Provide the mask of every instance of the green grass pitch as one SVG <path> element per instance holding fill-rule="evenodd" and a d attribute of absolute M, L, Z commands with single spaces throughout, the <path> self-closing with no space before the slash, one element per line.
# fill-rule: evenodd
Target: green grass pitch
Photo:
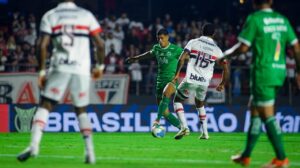
<path fill-rule="evenodd" d="M 178 141 L 173 139 L 174 133 L 169 133 L 162 139 L 153 138 L 149 133 L 95 133 L 94 136 L 95 149 L 97 157 L 97 161 L 96 165 L 85 165 L 83 162 L 83 141 L 79 133 L 45 133 L 41 144 L 40 155 L 36 158 L 30 158 L 26 163 L 21 163 L 16 160 L 16 155 L 28 145 L 30 134 L 26 133 L 11 133 L 7 134 L 0 134 L 0 168 L 70 168 L 99 167 L 112 168 L 116 167 L 123 168 L 131 167 L 136 168 L 178 168 L 201 167 L 206 168 L 210 167 L 214 168 L 218 167 L 223 168 L 241 167 L 232 163 L 229 159 L 231 155 L 239 152 L 244 146 L 246 137 L 244 133 L 210 133 L 210 140 L 198 140 L 198 134 L 194 133 Z M 253 154 L 251 167 L 257 167 L 271 160 L 274 156 L 272 148 L 264 133 L 260 138 Z M 285 146 L 292 167 L 300 167 L 300 134 L 284 134 Z"/>

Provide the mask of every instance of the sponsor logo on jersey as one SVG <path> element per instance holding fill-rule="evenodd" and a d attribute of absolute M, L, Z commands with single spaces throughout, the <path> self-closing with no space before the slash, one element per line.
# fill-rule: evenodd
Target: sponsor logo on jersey
<path fill-rule="evenodd" d="M 206 82 L 205 78 L 197 75 L 198 74 L 192 74 L 191 72 L 190 79 L 193 80 L 201 82 Z"/>
<path fill-rule="evenodd" d="M 284 24 L 284 19 L 282 18 L 264 18 L 263 21 L 265 25 L 274 24 Z"/>

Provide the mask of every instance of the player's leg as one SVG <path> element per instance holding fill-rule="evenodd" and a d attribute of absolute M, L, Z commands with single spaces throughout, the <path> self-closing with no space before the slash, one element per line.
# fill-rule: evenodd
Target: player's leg
<path fill-rule="evenodd" d="M 204 106 L 205 102 L 204 101 L 206 96 L 207 90 L 207 86 L 197 86 L 195 100 L 196 111 L 197 110 L 200 123 L 200 128 L 201 134 L 199 138 L 200 139 L 209 139 L 209 137 L 207 127 L 206 111 Z"/>
<path fill-rule="evenodd" d="M 162 114 L 169 123 L 176 127 L 180 129 L 180 123 L 178 119 L 171 113 L 170 113 L 168 108 L 169 106 L 171 96 L 175 93 L 176 89 L 176 85 L 170 82 L 170 83 L 167 84 L 164 89 L 162 99 L 159 104 L 158 110 L 158 114 L 160 115 Z"/>
<path fill-rule="evenodd" d="M 207 128 L 206 111 L 204 105 L 205 102 L 200 100 L 195 97 L 195 101 L 196 109 L 197 110 L 200 123 L 200 130 L 201 134 L 199 138 L 200 139 L 209 139 L 208 131 Z"/>
<path fill-rule="evenodd" d="M 177 139 L 177 140 L 182 138 L 183 136 L 191 134 L 190 133 L 190 131 L 188 127 L 186 119 L 184 113 L 184 109 L 183 104 L 184 100 L 188 98 L 189 95 L 188 90 L 188 89 L 192 89 L 189 86 L 189 84 L 183 81 L 180 85 L 179 85 L 174 98 L 174 110 L 176 113 L 181 124 L 181 128 L 179 132 L 176 134 L 174 138 Z"/>
<path fill-rule="evenodd" d="M 158 111 L 157 116 L 152 125 L 152 126 L 159 125 L 161 117 L 164 115 L 162 113 L 161 115 Z M 156 100 L 158 107 L 162 99 L 160 95 L 160 98 L 158 94 L 156 94 Z"/>
<path fill-rule="evenodd" d="M 163 84 L 157 84 L 156 87 L 156 100 L 158 107 L 161 101 L 162 101 L 162 97 L 163 89 L 164 89 L 162 85 Z M 163 115 L 163 113 L 159 113 L 158 111 L 157 116 L 153 124 L 154 125 L 155 125 L 159 124 L 160 120 Z"/>
<path fill-rule="evenodd" d="M 92 135 L 92 126 L 89 118 L 86 111 L 86 107 L 89 103 L 89 94 L 90 82 L 90 78 L 89 76 L 79 75 L 72 75 L 70 87 L 72 100 L 75 107 L 75 112 L 76 112 L 79 124 L 80 131 L 84 140 L 85 146 L 85 163 L 92 164 L 96 162 L 94 150 L 93 140 Z"/>
<path fill-rule="evenodd" d="M 264 167 L 271 167 L 269 166 L 279 167 L 288 166 L 288 159 L 287 159 L 283 145 L 281 129 L 278 123 L 275 118 L 274 113 L 274 107 L 276 95 L 278 91 L 278 87 L 274 86 L 264 86 L 266 87 L 262 87 L 259 91 L 263 91 L 257 96 L 256 104 L 256 108 L 262 120 L 265 125 L 267 135 L 272 145 L 276 155 L 276 158 L 275 158 L 268 164 Z"/>
<path fill-rule="evenodd" d="M 256 106 L 251 105 L 250 109 L 251 113 L 250 125 L 248 130 L 247 135 L 246 145 L 244 150 L 241 154 L 235 155 L 234 155 L 230 158 L 236 163 L 238 163 L 244 166 L 248 166 L 250 163 L 250 157 L 252 152 L 259 137 L 260 136 L 262 123 L 258 112 L 255 107 Z M 250 100 L 251 102 L 251 97 Z"/>
<path fill-rule="evenodd" d="M 38 155 L 39 150 L 39 146 L 42 136 L 44 127 L 46 126 L 49 114 L 49 113 L 52 109 L 62 97 L 65 90 L 68 84 L 70 76 L 68 74 L 56 73 L 50 73 L 47 78 L 47 82 L 44 90 L 42 90 L 41 95 L 41 101 L 40 105 L 35 114 L 33 118 L 33 122 L 31 132 L 31 138 L 29 147 L 28 147 L 16 158 L 20 161 L 26 161 L 30 156 L 34 156 Z"/>
<path fill-rule="evenodd" d="M 92 135 L 92 126 L 89 118 L 86 111 L 86 107 L 85 106 L 83 107 L 75 107 L 75 112 L 76 112 L 79 124 L 80 131 L 82 135 L 84 141 L 85 149 L 84 153 L 85 157 L 85 163 L 90 164 L 94 164 L 96 161 L 94 150 L 94 147 Z"/>
<path fill-rule="evenodd" d="M 33 118 L 32 126 L 31 131 L 31 138 L 29 146 L 22 152 L 17 156 L 17 159 L 22 162 L 27 160 L 30 156 L 34 157 L 38 155 L 39 151 L 39 147 L 42 137 L 43 133 L 43 129 L 44 129 L 47 123 L 48 118 L 49 114 L 49 111 L 55 106 L 56 102 L 46 98 L 42 97 L 41 104 L 38 108 Z"/>

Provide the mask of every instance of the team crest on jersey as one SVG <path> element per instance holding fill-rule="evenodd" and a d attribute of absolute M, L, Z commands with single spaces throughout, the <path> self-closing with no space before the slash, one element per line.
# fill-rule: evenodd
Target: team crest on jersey
<path fill-rule="evenodd" d="M 167 52 L 166 55 L 168 57 L 170 57 L 172 55 L 171 52 Z"/>
<path fill-rule="evenodd" d="M 184 93 L 185 95 L 189 95 L 189 91 L 186 89 L 185 88 Z"/>

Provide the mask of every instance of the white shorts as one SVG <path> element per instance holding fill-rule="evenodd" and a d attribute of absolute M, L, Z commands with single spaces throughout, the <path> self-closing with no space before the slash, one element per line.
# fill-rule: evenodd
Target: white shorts
<path fill-rule="evenodd" d="M 197 84 L 189 83 L 185 80 L 183 80 L 179 85 L 176 92 L 176 96 L 180 98 L 181 99 L 186 99 L 191 95 L 197 97 L 195 98 L 201 101 L 204 101 L 205 99 L 208 87 L 208 86 L 199 85 Z"/>
<path fill-rule="evenodd" d="M 54 71 L 52 71 L 47 75 L 47 79 L 45 87 L 41 92 L 41 95 L 52 100 L 56 101 L 60 101 L 64 95 L 67 88 L 71 89 L 70 90 L 71 98 L 74 106 L 77 107 L 81 107 L 85 106 L 89 104 L 89 98 L 90 80 L 90 76 L 73 74 Z"/>

